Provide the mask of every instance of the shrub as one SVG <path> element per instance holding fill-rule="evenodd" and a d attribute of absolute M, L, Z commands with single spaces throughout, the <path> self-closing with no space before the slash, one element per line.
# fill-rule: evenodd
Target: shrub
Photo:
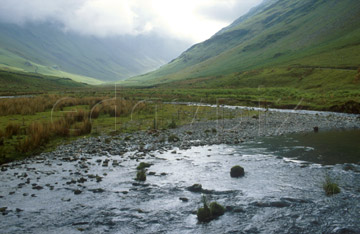
<path fill-rule="evenodd" d="M 172 121 L 168 126 L 168 128 L 173 129 L 177 127 L 177 126 L 174 120 L 172 120 Z"/>
<path fill-rule="evenodd" d="M 8 124 L 5 129 L 5 137 L 9 138 L 15 135 L 18 135 L 20 132 L 20 125 L 18 124 L 12 123 L 8 123 Z"/>
<path fill-rule="evenodd" d="M 97 108 L 92 109 L 90 113 L 89 112 L 89 117 L 92 119 L 97 119 L 99 117 L 100 113 L 100 108 L 95 107 Z"/>
<path fill-rule="evenodd" d="M 18 141 L 17 145 L 15 147 L 18 152 L 22 153 L 26 153 L 31 151 L 33 146 L 32 142 L 31 142 L 29 137 L 28 137 L 21 141 Z"/>
<path fill-rule="evenodd" d="M 323 188 L 326 194 L 327 195 L 329 196 L 340 193 L 341 191 L 337 184 L 338 183 L 336 183 L 328 176 L 327 175 L 323 184 Z"/>
<path fill-rule="evenodd" d="M 75 136 L 79 136 L 83 135 L 90 134 L 92 129 L 92 126 L 90 121 L 86 119 L 85 121 L 80 124 L 77 124 L 76 127 L 76 131 L 74 133 Z"/>
<path fill-rule="evenodd" d="M 244 173 L 244 168 L 240 167 L 242 166 L 237 165 L 233 167 L 232 166 L 230 173 L 231 177 L 235 177 L 236 178 L 244 176 L 245 172 Z"/>
<path fill-rule="evenodd" d="M 84 121 L 88 114 L 86 113 L 84 112 L 86 111 L 80 110 L 76 112 L 74 112 L 74 119 L 76 122 L 80 122 Z"/>
<path fill-rule="evenodd" d="M 0 139 L 5 137 L 5 136 L 4 132 L 0 129 Z"/>
<path fill-rule="evenodd" d="M 52 129 L 53 133 L 57 136 L 63 136 L 61 137 L 69 136 L 70 132 L 69 127 L 70 129 L 70 127 L 66 121 L 64 120 L 66 119 L 61 119 L 57 121 L 55 121 L 52 125 Z"/>
<path fill-rule="evenodd" d="M 136 180 L 139 181 L 146 181 L 146 175 L 145 170 L 141 170 L 137 172 L 136 176 Z"/>
<path fill-rule="evenodd" d="M 23 140 L 17 142 L 16 149 L 17 151 L 23 153 L 28 153 L 32 151 L 49 142 L 52 132 L 49 124 L 37 122 L 32 122 L 29 126 L 27 130 L 28 137 L 27 137 Z"/>

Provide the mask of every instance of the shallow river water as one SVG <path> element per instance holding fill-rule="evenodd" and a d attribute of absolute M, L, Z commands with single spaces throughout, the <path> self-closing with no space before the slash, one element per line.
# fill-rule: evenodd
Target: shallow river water
<path fill-rule="evenodd" d="M 140 161 L 133 158 L 140 152 L 129 152 L 123 155 L 100 156 L 81 153 L 77 159 L 62 157 L 29 159 L 23 163 L 17 163 L 0 172 L 0 211 L 0 233 L 202 233 L 360 233 L 360 166 L 354 162 L 359 161 L 357 144 L 345 144 L 343 149 L 353 153 L 350 159 L 335 161 L 332 154 L 327 158 L 326 145 L 315 143 L 335 134 L 349 135 L 359 132 L 334 132 L 326 135 L 300 134 L 284 137 L 264 138 L 236 145 L 221 145 L 193 147 L 187 150 L 174 149 L 162 152 L 157 151 L 144 155 Z M 206 224 L 198 224 L 195 211 L 201 206 L 201 196 L 206 195 L 208 201 L 216 201 L 226 207 L 227 211 L 223 216 Z M 326 196 L 322 188 L 322 184 L 326 175 L 330 176 L 340 185 L 341 193 L 331 197 Z M 135 182 L 136 167 L 141 161 L 154 164 L 148 169 L 147 181 L 143 183 Z M 230 168 L 235 165 L 242 165 L 245 170 L 245 177 L 236 179 L 230 177 Z M 198 193 L 192 192 L 186 188 L 194 184 L 202 184 L 203 191 Z M 108 165 L 103 163 L 109 159 Z"/>

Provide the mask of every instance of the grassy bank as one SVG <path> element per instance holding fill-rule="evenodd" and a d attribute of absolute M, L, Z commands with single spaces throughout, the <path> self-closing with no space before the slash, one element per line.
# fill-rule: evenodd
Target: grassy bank
<path fill-rule="evenodd" d="M 216 108 L 166 104 L 161 101 L 152 101 L 118 98 L 107 96 L 90 97 L 82 93 L 82 97 L 78 96 L 45 95 L 33 97 L 10 99 L 0 99 L 0 164 L 24 158 L 45 151 L 51 150 L 58 145 L 66 143 L 81 137 L 95 136 L 101 134 L 117 135 L 121 133 L 143 130 L 159 130 L 172 128 L 197 121 L 202 121 L 223 118 L 233 118 L 253 114 L 249 112 L 245 113 L 232 111 L 224 109 L 220 112 Z"/>

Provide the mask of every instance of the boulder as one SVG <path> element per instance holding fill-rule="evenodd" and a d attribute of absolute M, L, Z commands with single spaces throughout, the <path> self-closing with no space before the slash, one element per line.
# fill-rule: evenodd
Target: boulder
<path fill-rule="evenodd" d="M 237 165 L 233 167 L 232 166 L 230 173 L 231 177 L 236 178 L 244 176 L 245 174 L 244 168 L 238 165 Z"/>

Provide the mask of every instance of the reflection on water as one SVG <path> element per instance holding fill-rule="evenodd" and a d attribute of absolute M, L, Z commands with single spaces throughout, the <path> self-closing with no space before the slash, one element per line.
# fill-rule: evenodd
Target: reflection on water
<path fill-rule="evenodd" d="M 266 138 L 261 139 L 256 145 L 259 147 L 264 147 L 280 156 L 290 158 L 328 165 L 332 165 L 346 163 L 360 163 L 360 131 L 356 130 L 348 131 L 327 131 L 315 133 L 311 133 L 293 134 L 280 137 Z"/>

